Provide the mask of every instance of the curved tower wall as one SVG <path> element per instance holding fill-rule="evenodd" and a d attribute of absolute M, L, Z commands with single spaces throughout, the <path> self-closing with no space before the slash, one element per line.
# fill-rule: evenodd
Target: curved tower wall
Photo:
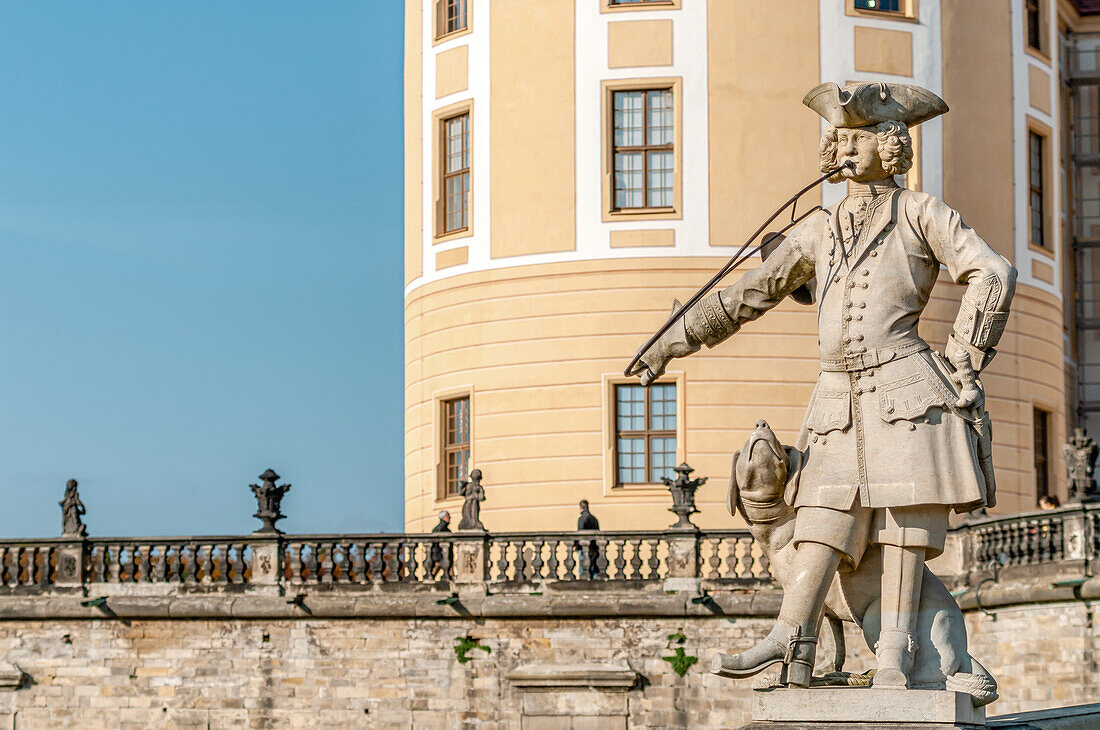
<path fill-rule="evenodd" d="M 1032 250 L 1019 220 L 1028 166 L 1018 143 L 1019 124 L 1046 124 L 1057 148 L 1057 104 L 1044 117 L 1032 67 L 1044 66 L 1054 100 L 1057 68 L 1019 49 L 1020 3 L 920 0 L 917 19 L 859 12 L 835 0 L 788 3 L 778 15 L 772 4 L 689 0 L 617 8 L 610 0 L 469 2 L 468 29 L 436 40 L 434 2 L 406 2 L 406 528 L 430 530 L 440 508 L 457 513 L 462 500 L 444 496 L 445 400 L 469 396 L 471 465 L 483 470 L 487 496 L 481 519 L 490 530 L 575 528 L 578 500 L 586 498 L 605 529 L 660 528 L 671 523 L 669 492 L 659 485 L 615 486 L 614 388 L 637 347 L 663 321 L 673 298 L 685 299 L 720 266 L 773 208 L 818 174 L 819 119 L 799 102 L 806 91 L 824 80 L 887 80 L 917 83 L 945 96 L 953 111 L 921 128 L 911 185 L 941 196 L 1021 270 L 1014 315 L 986 381 L 996 432 L 1001 510 L 1032 508 L 1035 486 L 1032 415 L 1037 405 L 1050 413 L 1051 444 L 1064 440 L 1065 404 L 1060 230 L 1053 230 L 1053 254 Z M 721 346 L 672 363 L 667 381 L 676 383 L 676 463 L 686 461 L 709 481 L 697 494 L 700 526 L 733 525 L 724 505 L 731 456 L 758 418 L 766 418 L 784 442 L 793 442 L 816 376 L 818 357 L 814 310 L 788 301 Z M 609 203 L 609 100 L 612 90 L 672 88 L 674 99 L 674 206 L 651 213 L 613 213 Z M 439 236 L 440 120 L 464 111 L 470 114 L 470 219 L 466 231 Z M 933 344 L 945 341 L 962 290 L 946 281 L 936 287 L 923 331 Z M 840 186 L 828 186 L 816 201 L 827 205 L 844 195 Z M 1050 210 L 1062 210 L 1058 186 L 1052 185 Z M 1033 84 L 1021 100 L 1019 83 Z"/>

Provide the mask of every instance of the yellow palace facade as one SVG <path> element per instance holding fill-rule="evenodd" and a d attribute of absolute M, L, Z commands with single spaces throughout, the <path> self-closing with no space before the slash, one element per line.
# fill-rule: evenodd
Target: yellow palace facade
<path fill-rule="evenodd" d="M 685 460 L 709 482 L 696 494 L 701 527 L 735 526 L 724 506 L 731 457 L 758 419 L 766 418 L 784 442 L 793 443 L 818 370 L 815 311 L 790 300 L 716 349 L 674 362 L 659 386 L 643 390 L 621 373 L 637 347 L 664 321 L 673 298 L 683 300 L 711 276 L 777 205 L 817 176 L 821 119 L 799 103 L 806 91 L 824 81 L 892 81 L 920 84 L 945 98 L 952 111 L 914 130 L 915 164 L 904 184 L 940 196 L 1020 271 L 1012 319 L 984 381 L 994 425 L 1000 512 L 1033 510 L 1040 494 L 1066 495 L 1061 450 L 1068 430 L 1091 419 L 1089 361 L 1095 348 L 1100 382 L 1100 339 L 1083 324 L 1091 313 L 1073 305 L 1091 285 L 1092 259 L 1082 254 L 1092 234 L 1087 210 L 1100 196 L 1092 168 L 1076 160 L 1098 97 L 1087 79 L 1100 22 L 1085 3 L 1049 0 L 490 0 L 406 0 L 405 56 L 405 518 L 408 531 L 429 531 L 442 508 L 458 514 L 457 484 L 475 466 L 484 473 L 483 523 L 492 531 L 574 529 L 579 499 L 587 499 L 604 529 L 654 529 L 671 524 L 670 496 L 660 479 Z M 942 348 L 963 290 L 943 278 L 921 322 L 925 339 Z M 828 206 L 844 197 L 843 186 L 827 185 L 811 202 Z"/>

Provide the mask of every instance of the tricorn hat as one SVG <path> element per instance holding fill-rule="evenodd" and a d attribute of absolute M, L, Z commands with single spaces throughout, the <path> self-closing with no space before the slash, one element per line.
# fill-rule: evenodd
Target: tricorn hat
<path fill-rule="evenodd" d="M 919 86 L 899 83 L 865 82 L 846 85 L 842 90 L 836 83 L 826 82 L 812 89 L 803 99 L 803 103 L 815 111 L 834 127 L 843 128 L 861 127 L 888 121 L 902 122 L 911 127 L 933 118 L 948 111 L 948 106 L 939 96 Z"/>

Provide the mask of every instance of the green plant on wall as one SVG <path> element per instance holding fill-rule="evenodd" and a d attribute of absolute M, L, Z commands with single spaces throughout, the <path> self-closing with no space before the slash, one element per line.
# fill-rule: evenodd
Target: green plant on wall
<path fill-rule="evenodd" d="M 459 663 L 464 664 L 472 660 L 474 657 L 468 655 L 468 652 L 475 648 L 483 651 L 487 653 L 491 653 L 491 648 L 480 644 L 478 639 L 466 635 L 454 638 L 454 650 Z"/>
<path fill-rule="evenodd" d="M 668 636 L 669 648 L 673 648 L 674 652 L 672 656 L 668 656 L 662 657 L 663 660 L 669 662 L 673 670 L 678 676 L 683 677 L 689 670 L 692 665 L 698 662 L 698 657 L 686 654 L 685 650 L 682 645 L 686 642 L 686 637 L 683 633 L 681 628 L 677 632 Z M 673 644 L 679 645 L 674 647 Z"/>

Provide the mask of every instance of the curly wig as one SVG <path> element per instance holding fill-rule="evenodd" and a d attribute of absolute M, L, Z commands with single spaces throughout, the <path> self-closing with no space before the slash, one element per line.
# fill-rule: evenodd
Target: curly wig
<path fill-rule="evenodd" d="M 878 151 L 884 171 L 890 176 L 907 174 L 912 165 L 913 152 L 911 138 L 906 123 L 894 121 L 887 121 L 865 128 L 875 133 L 878 139 Z M 821 171 L 826 172 L 836 167 L 836 156 L 838 143 L 837 130 L 834 126 L 828 126 L 823 134 L 819 147 Z M 843 178 L 839 174 L 829 178 L 829 182 L 840 182 Z"/>

